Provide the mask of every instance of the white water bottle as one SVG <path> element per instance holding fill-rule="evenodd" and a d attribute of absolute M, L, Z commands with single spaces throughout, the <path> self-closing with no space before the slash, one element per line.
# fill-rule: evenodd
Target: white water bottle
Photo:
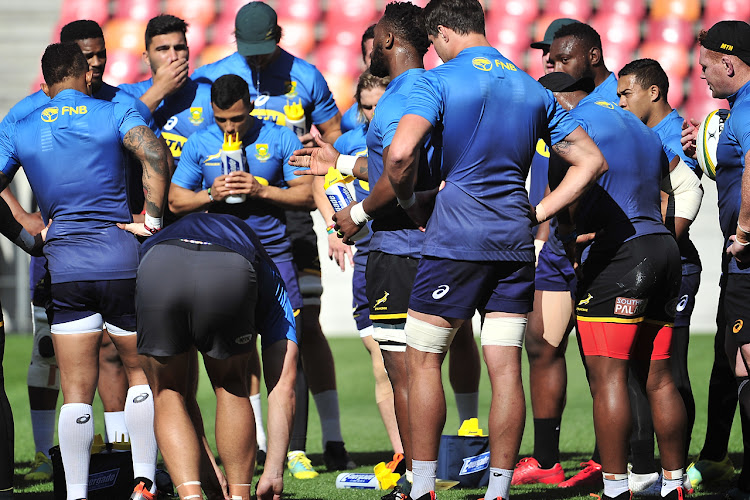
<path fill-rule="evenodd" d="M 361 489 L 381 489 L 376 475 L 372 473 L 340 473 L 336 479 L 336 487 L 340 489 L 348 488 Z"/>
<path fill-rule="evenodd" d="M 232 135 L 225 133 L 222 148 L 220 155 L 223 175 L 227 175 L 232 172 L 237 171 L 243 171 L 248 172 L 249 170 L 246 158 L 242 146 L 242 142 L 237 134 Z M 247 199 L 245 194 L 228 195 L 224 201 L 229 204 L 235 204 L 244 202 Z"/>
<path fill-rule="evenodd" d="M 354 201 L 347 185 L 355 179 L 351 176 L 344 177 L 337 169 L 331 167 L 325 177 L 324 186 L 325 192 L 335 212 L 337 212 L 348 206 Z M 355 242 L 366 236 L 370 233 L 366 224 L 350 239 Z"/>
<path fill-rule="evenodd" d="M 286 127 L 293 131 L 299 138 L 308 132 L 305 114 L 301 102 L 284 105 L 285 123 Z"/>

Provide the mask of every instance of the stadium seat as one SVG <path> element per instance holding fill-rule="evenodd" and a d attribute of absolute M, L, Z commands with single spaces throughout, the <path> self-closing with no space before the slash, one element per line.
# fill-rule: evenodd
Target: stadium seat
<path fill-rule="evenodd" d="M 650 16 L 653 19 L 661 19 L 678 18 L 686 21 L 693 22 L 697 21 L 700 17 L 701 13 L 701 5 L 700 0 L 653 0 Z"/>
<path fill-rule="evenodd" d="M 147 21 L 156 16 L 161 12 L 159 0 L 114 0 L 114 17 L 119 18 L 126 18 L 143 21 Z"/>
<path fill-rule="evenodd" d="M 165 12 L 174 15 L 183 19 L 189 24 L 199 24 L 206 26 L 212 22 L 216 14 L 214 4 L 214 0 L 166 0 Z"/>
<path fill-rule="evenodd" d="M 137 81 L 142 72 L 142 59 L 132 52 L 128 50 L 121 49 L 107 50 L 107 62 L 103 78 L 108 84 L 117 86 L 123 83 L 133 83 Z"/>
<path fill-rule="evenodd" d="M 199 24 L 189 24 L 186 35 L 188 46 L 190 49 L 190 57 L 191 63 L 197 59 L 201 51 L 203 50 L 207 43 L 205 27 Z"/>
<path fill-rule="evenodd" d="M 89 19 L 95 21 L 101 25 L 105 23 L 109 18 L 109 4 L 108 0 L 64 0 L 62 4 L 60 15 L 60 21 L 62 25 L 66 24 L 73 21 L 83 19 Z"/>
<path fill-rule="evenodd" d="M 605 63 L 608 69 L 616 74 L 621 70 L 623 66 L 634 59 L 633 51 L 622 45 L 613 44 L 604 41 L 602 50 Z"/>
<path fill-rule="evenodd" d="M 645 0 L 610 0 L 599 2 L 597 13 L 600 14 L 617 14 L 623 17 L 630 17 L 639 20 L 645 16 L 647 8 Z"/>
<path fill-rule="evenodd" d="M 528 25 L 531 22 L 539 16 L 539 8 L 537 0 L 494 0 L 491 5 L 487 15 L 487 22 L 491 23 L 497 20 L 501 20 L 508 17 L 513 18 Z"/>
<path fill-rule="evenodd" d="M 316 0 L 279 0 L 275 9 L 279 18 L 288 18 L 313 23 L 320 19 L 321 13 L 320 3 Z"/>
<path fill-rule="evenodd" d="M 673 108 L 679 108 L 685 101 L 686 96 L 685 91 L 686 83 L 685 78 L 678 75 L 667 72 L 668 82 L 669 80 L 668 101 Z"/>
<path fill-rule="evenodd" d="M 234 16 L 227 16 L 221 15 L 211 26 L 210 35 L 208 39 L 212 44 L 235 44 L 236 40 L 234 35 L 235 27 Z"/>
<path fill-rule="evenodd" d="M 545 4 L 544 14 L 548 16 L 553 16 L 556 18 L 566 17 L 580 20 L 584 22 L 591 16 L 592 10 L 592 2 L 589 0 L 547 0 Z"/>
<path fill-rule="evenodd" d="M 314 52 L 315 60 L 315 64 L 321 72 L 335 74 L 355 78 L 359 76 L 360 69 L 361 54 L 358 47 L 341 45 L 333 43 L 323 43 L 318 45 Z"/>
<path fill-rule="evenodd" d="M 424 64 L 425 68 L 429 70 L 434 68 L 444 63 L 442 61 L 438 56 L 433 46 L 431 45 L 428 50 L 424 57 Z"/>
<path fill-rule="evenodd" d="M 217 11 L 220 17 L 226 16 L 234 20 L 235 15 L 241 8 L 243 6 L 248 3 L 248 0 L 219 0 L 219 7 Z"/>
<path fill-rule="evenodd" d="M 718 109 L 729 109 L 729 103 L 724 99 L 720 100 L 709 97 L 708 98 L 702 95 L 693 95 L 691 91 L 689 98 L 684 106 L 681 115 L 686 119 L 693 119 L 701 121 L 712 111 Z"/>
<path fill-rule="evenodd" d="M 666 72 L 674 77 L 683 78 L 688 75 L 690 64 L 690 53 L 688 49 L 679 45 L 662 42 L 646 42 L 639 48 L 639 58 L 650 58 L 659 61 Z"/>
<path fill-rule="evenodd" d="M 533 78 L 537 80 L 544 75 L 544 67 L 542 63 L 542 51 L 537 49 L 527 49 L 524 59 L 525 61 L 525 71 Z M 520 65 L 521 60 L 517 61 Z"/>
<path fill-rule="evenodd" d="M 750 20 L 750 2 L 747 0 L 705 0 L 705 9 L 703 19 L 729 20 L 731 19 Z"/>
<path fill-rule="evenodd" d="M 552 22 L 556 19 L 560 17 L 556 15 L 544 15 L 536 19 L 536 20 L 532 28 L 532 42 L 539 41 L 544 39 L 545 32 Z"/>
<path fill-rule="evenodd" d="M 351 19 L 347 20 L 340 18 L 338 19 L 326 20 L 326 34 L 324 39 L 324 43 L 344 46 L 350 49 L 356 49 L 356 53 L 360 51 L 361 36 L 372 23 L 372 20 Z"/>
<path fill-rule="evenodd" d="M 295 19 L 285 19 L 279 18 L 278 23 L 282 28 L 282 37 L 280 46 L 297 57 L 304 58 L 310 53 L 315 45 L 315 32 L 313 23 Z"/>
<path fill-rule="evenodd" d="M 513 47 L 516 52 L 523 51 L 528 47 L 531 42 L 529 23 L 522 18 L 508 17 L 495 18 L 491 21 L 487 20 L 486 33 L 489 43 L 502 52 L 509 47 Z"/>
<path fill-rule="evenodd" d="M 600 34 L 603 44 L 617 45 L 621 46 L 624 50 L 632 51 L 637 47 L 640 41 L 640 29 L 639 20 L 634 17 L 621 15 L 616 13 L 599 13 L 590 20 L 591 26 Z"/>
<path fill-rule="evenodd" d="M 329 0 L 325 18 L 326 24 L 329 28 L 334 28 L 345 25 L 347 23 L 353 23 L 367 27 L 378 19 L 379 13 L 373 0 Z"/>
<path fill-rule="evenodd" d="M 230 55 L 236 51 L 236 47 L 235 44 L 213 44 L 207 46 L 201 51 L 199 59 L 199 65 L 197 66 L 213 63 Z"/>
<path fill-rule="evenodd" d="M 692 23 L 676 18 L 669 18 L 671 19 L 648 20 L 645 27 L 645 41 L 661 41 L 673 44 L 677 44 L 690 49 L 696 42 L 696 37 L 694 32 Z"/>
<path fill-rule="evenodd" d="M 134 20 L 123 18 L 117 18 L 109 21 L 103 27 L 103 31 L 108 50 L 111 49 L 119 49 L 128 50 L 139 56 L 145 49 L 144 33 L 146 25 L 145 21 Z"/>
<path fill-rule="evenodd" d="M 354 96 L 356 89 L 356 85 L 357 79 L 349 75 L 332 72 L 321 71 L 324 77 L 339 109 L 344 110 L 348 109 L 355 101 Z"/>

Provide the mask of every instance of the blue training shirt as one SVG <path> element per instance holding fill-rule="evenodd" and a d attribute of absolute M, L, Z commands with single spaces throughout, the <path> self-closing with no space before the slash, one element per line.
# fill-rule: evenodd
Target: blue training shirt
<path fill-rule="evenodd" d="M 406 106 L 413 97 L 412 93 L 415 84 L 426 72 L 421 68 L 415 68 L 406 71 L 392 80 L 379 100 L 367 133 L 368 165 L 368 176 L 370 185 L 374 186 L 384 173 L 383 151 L 390 146 L 401 118 L 405 113 Z M 425 235 L 394 200 L 389 208 L 384 209 L 382 214 L 375 218 L 372 225 L 373 234 L 370 244 L 370 249 L 393 255 L 415 258 L 420 258 Z M 439 175 L 440 149 L 436 150 L 434 141 L 430 139 L 421 150 L 415 191 L 433 189 L 439 185 Z"/>
<path fill-rule="evenodd" d="M 287 187 L 286 181 L 297 178 L 293 173 L 296 168 L 289 165 L 288 160 L 294 151 L 303 148 L 295 133 L 283 127 L 261 120 L 255 121 L 242 139 L 243 148 L 247 158 L 250 173 L 262 184 L 283 188 Z M 210 188 L 215 178 L 223 174 L 220 157 L 223 141 L 223 133 L 217 124 L 213 124 L 206 129 L 191 135 L 183 149 L 180 163 L 173 175 L 171 182 L 179 186 L 192 191 Z M 286 221 L 283 208 L 261 200 L 255 200 L 248 197 L 245 202 L 236 204 L 217 202 L 209 206 L 209 212 L 228 213 L 239 217 L 247 222 L 260 239 L 268 253 L 278 262 L 292 261 L 291 244 L 286 234 Z"/>
<path fill-rule="evenodd" d="M 212 243 L 226 248 L 239 254 L 251 263 L 257 275 L 258 291 L 255 309 L 256 329 L 260 334 L 262 348 L 268 347 L 274 342 L 285 338 L 297 343 L 294 315 L 283 280 L 277 268 L 250 227 L 240 219 L 231 215 L 206 213 L 191 213 L 147 239 L 141 247 L 141 255 L 145 255 L 155 245 L 169 240 L 182 239 Z"/>
<path fill-rule="evenodd" d="M 750 81 L 728 98 L 730 109 L 730 115 L 725 121 L 723 131 L 719 138 L 717 150 L 717 158 L 716 179 L 718 194 L 719 218 L 720 226 L 725 239 L 725 247 L 729 244 L 728 238 L 736 233 L 741 201 L 741 193 L 742 177 L 745 166 L 745 157 L 750 149 Z M 750 269 L 740 270 L 736 261 L 733 257 L 729 263 L 728 273 L 733 274 L 750 274 Z"/>
<path fill-rule="evenodd" d="M 539 138 L 549 144 L 556 144 L 579 126 L 558 103 L 550 92 L 493 48 L 483 46 L 464 49 L 453 59 L 423 75 L 410 92 L 405 114 L 415 114 L 428 120 L 433 126 L 432 139 L 443 143 L 442 176 L 447 186 L 437 194 L 434 212 L 427 224 L 423 255 L 457 260 L 534 262 L 535 257 L 529 212 L 529 199 L 524 185 Z"/>
<path fill-rule="evenodd" d="M 341 124 L 341 128 L 342 134 L 354 129 L 363 124 L 363 122 L 359 111 L 358 104 L 355 102 L 349 109 L 342 114 Z"/>
<path fill-rule="evenodd" d="M 333 147 L 342 154 L 360 157 L 367 157 L 368 153 L 366 139 L 368 127 L 368 123 L 362 123 L 353 129 L 345 133 L 336 140 Z M 369 234 L 356 242 L 356 251 L 353 258 L 356 268 L 364 273 L 369 252 L 369 244 L 372 237 L 372 221 L 367 222 Z M 360 180 L 356 178 L 353 182 L 355 190 L 355 195 L 356 201 L 361 202 L 369 195 L 369 182 Z"/>
<path fill-rule="evenodd" d="M 93 98 L 75 90 L 68 89 L 60 92 L 55 98 L 17 122 L 9 124 L 0 132 L 0 170 L 11 179 L 22 165 L 39 204 L 44 220 L 54 219 L 44 249 L 53 283 L 72 281 L 134 278 L 138 264 L 138 242 L 133 235 L 116 227 L 115 223 L 132 221 L 125 188 L 127 152 L 122 148 L 123 137 L 133 128 L 146 125 L 142 117 L 134 108 Z"/>
<path fill-rule="evenodd" d="M 613 71 L 600 85 L 596 86 L 591 94 L 597 95 L 599 98 L 603 98 L 617 106 L 619 106 L 620 97 L 617 94 L 617 79 Z"/>
<path fill-rule="evenodd" d="M 331 119 L 339 112 L 325 79 L 316 67 L 302 59 L 294 57 L 283 49 L 279 49 L 279 56 L 260 72 L 249 66 L 244 57 L 237 52 L 216 62 L 197 68 L 191 77 L 198 82 L 211 83 L 221 76 L 227 74 L 235 74 L 245 79 L 249 86 L 251 98 L 254 102 L 253 116 L 272 121 L 281 126 L 286 126 L 286 117 L 283 106 L 299 104 L 304 108 L 307 119 L 307 130 L 313 124 L 321 124 Z"/>

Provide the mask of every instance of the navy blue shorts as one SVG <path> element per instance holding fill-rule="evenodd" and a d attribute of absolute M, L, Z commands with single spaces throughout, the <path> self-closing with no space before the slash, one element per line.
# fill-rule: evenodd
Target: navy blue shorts
<path fill-rule="evenodd" d="M 136 328 L 135 299 L 136 279 L 132 279 L 68 282 L 51 284 L 52 305 L 48 311 L 49 321 L 51 325 L 70 322 L 86 318 L 95 314 L 100 314 L 104 322 L 126 331 L 135 332 Z"/>
<path fill-rule="evenodd" d="M 690 320 L 695 304 L 695 297 L 698 291 L 700 283 L 700 272 L 688 274 L 683 274 L 679 293 L 679 297 L 676 309 L 676 313 L 674 327 L 688 327 L 690 324 Z"/>
<path fill-rule="evenodd" d="M 303 298 L 299 286 L 299 279 L 296 265 L 293 261 L 279 262 L 274 261 L 285 284 L 291 306 L 295 310 L 300 310 L 303 306 Z"/>
<path fill-rule="evenodd" d="M 423 256 L 417 269 L 417 274 L 412 291 L 409 307 L 415 311 L 447 318 L 468 319 L 472 318 L 476 310 L 481 310 L 524 314 L 532 311 L 534 291 L 534 264 L 530 262 L 484 262 L 460 261 Z"/>
<path fill-rule="evenodd" d="M 539 254 L 535 277 L 535 290 L 559 292 L 568 291 L 574 296 L 576 288 L 576 276 L 572 265 L 567 257 L 559 255 L 553 251 L 545 244 Z"/>
<path fill-rule="evenodd" d="M 353 316 L 359 331 L 360 331 L 372 325 L 370 318 L 368 302 L 366 295 L 366 287 L 365 270 L 355 269 L 353 273 L 352 284 L 352 288 L 353 300 L 352 304 L 353 310 Z"/>

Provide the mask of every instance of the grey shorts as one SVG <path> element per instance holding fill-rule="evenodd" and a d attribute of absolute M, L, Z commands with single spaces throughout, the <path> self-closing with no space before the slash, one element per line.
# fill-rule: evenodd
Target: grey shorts
<path fill-rule="evenodd" d="M 138 353 L 157 357 L 172 356 L 186 352 L 193 346 L 211 358 L 222 359 L 251 351 L 255 345 L 255 309 L 258 291 L 256 273 L 251 263 L 240 255 L 220 246 L 190 243 L 179 240 L 170 240 L 154 246 L 143 259 L 138 270 L 136 298 L 137 332 Z"/>

